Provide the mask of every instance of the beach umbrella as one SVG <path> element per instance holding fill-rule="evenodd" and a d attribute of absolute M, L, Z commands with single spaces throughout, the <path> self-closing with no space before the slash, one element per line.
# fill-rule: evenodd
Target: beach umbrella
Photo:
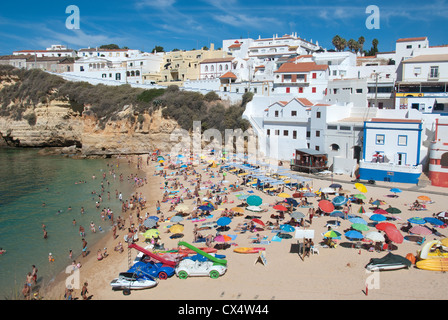
<path fill-rule="evenodd" d="M 316 197 L 316 194 L 312 192 L 306 192 L 302 195 L 305 197 Z"/>
<path fill-rule="evenodd" d="M 216 223 L 217 223 L 218 226 L 226 226 L 231 223 L 231 219 L 228 217 L 222 217 L 218 219 Z"/>
<path fill-rule="evenodd" d="M 251 196 L 247 194 L 242 194 L 240 195 L 236 195 L 236 197 L 240 200 L 245 200 Z"/>
<path fill-rule="evenodd" d="M 159 221 L 159 217 L 155 216 L 149 216 L 148 219 L 152 219 L 156 221 L 156 222 Z"/>
<path fill-rule="evenodd" d="M 428 223 L 432 224 L 433 225 L 439 226 L 444 224 L 445 223 L 440 220 L 436 218 L 432 217 L 425 217 L 424 220 Z"/>
<path fill-rule="evenodd" d="M 331 231 L 327 231 L 324 235 L 324 237 L 329 238 L 336 238 L 341 236 L 341 233 L 338 232 L 334 230 L 329 230 Z"/>
<path fill-rule="evenodd" d="M 409 232 L 413 234 L 424 235 L 428 235 L 432 234 L 432 231 L 429 229 L 427 227 L 418 225 L 419 226 L 415 226 L 410 229 Z"/>
<path fill-rule="evenodd" d="M 363 206 L 361 206 L 358 211 L 358 213 L 365 213 L 366 212 Z"/>
<path fill-rule="evenodd" d="M 386 217 L 384 215 L 378 214 L 374 214 L 370 216 L 370 220 L 375 221 L 382 221 L 386 220 Z"/>
<path fill-rule="evenodd" d="M 385 211 L 391 214 L 397 214 L 401 213 L 401 210 L 397 208 L 393 207 L 388 207 L 390 208 L 385 209 Z"/>
<path fill-rule="evenodd" d="M 212 207 L 207 205 L 208 206 L 203 205 L 201 206 L 199 206 L 198 209 L 204 211 L 212 211 L 215 209 L 213 208 Z"/>
<path fill-rule="evenodd" d="M 367 197 L 363 194 L 355 194 L 354 197 L 361 200 L 365 200 L 366 198 Z"/>
<path fill-rule="evenodd" d="M 363 239 L 364 237 L 361 232 L 354 230 L 350 230 L 344 234 L 347 238 L 354 239 Z"/>
<path fill-rule="evenodd" d="M 144 232 L 143 235 L 145 238 L 145 239 L 149 239 L 157 237 L 161 234 L 160 233 L 158 229 L 150 229 L 146 231 L 145 230 L 145 234 Z"/>
<path fill-rule="evenodd" d="M 291 195 L 290 195 L 286 193 L 282 192 L 283 193 L 279 193 L 277 196 L 284 198 L 291 198 Z"/>
<path fill-rule="evenodd" d="M 254 195 L 250 195 L 246 200 L 247 203 L 251 206 L 260 206 L 262 203 L 262 198 L 258 196 Z"/>
<path fill-rule="evenodd" d="M 384 231 L 386 227 L 395 227 L 395 228 L 397 227 L 393 224 L 389 222 L 380 222 L 375 225 L 375 228 L 378 230 Z"/>
<path fill-rule="evenodd" d="M 372 212 L 375 214 L 380 214 L 385 215 L 383 214 L 388 214 L 388 212 L 386 210 L 382 209 L 377 209 Z"/>
<path fill-rule="evenodd" d="M 389 239 L 394 242 L 399 244 L 403 242 L 404 238 L 402 234 L 400 232 L 396 227 L 388 226 L 387 226 L 384 231 Z"/>
<path fill-rule="evenodd" d="M 177 223 L 184 220 L 182 216 L 176 215 L 170 218 L 170 222 Z"/>
<path fill-rule="evenodd" d="M 295 193 L 291 196 L 294 198 L 300 198 L 304 195 L 301 193 Z"/>
<path fill-rule="evenodd" d="M 345 218 L 345 216 L 343 212 L 339 211 L 332 211 L 334 212 L 330 213 L 330 216 L 333 217 L 338 217 Z"/>
<path fill-rule="evenodd" d="M 377 207 L 381 205 L 385 205 L 386 203 L 384 201 L 380 200 L 376 200 L 374 201 L 370 204 L 377 206 Z"/>
<path fill-rule="evenodd" d="M 292 226 L 288 224 L 282 224 L 284 225 L 280 225 L 280 230 L 281 230 L 285 232 L 291 232 L 295 231 L 295 228 Z"/>
<path fill-rule="evenodd" d="M 336 189 L 342 188 L 342 185 L 337 183 L 333 183 L 328 187 Z"/>
<path fill-rule="evenodd" d="M 264 210 L 262 209 L 258 206 L 249 206 L 245 208 L 247 209 L 246 210 L 254 212 L 260 212 Z"/>
<path fill-rule="evenodd" d="M 418 200 L 427 201 L 431 201 L 431 198 L 427 196 L 423 195 L 422 196 L 418 196 L 417 198 Z"/>
<path fill-rule="evenodd" d="M 292 217 L 290 218 L 293 218 L 298 221 L 299 220 L 306 217 L 305 216 L 303 213 L 297 211 L 293 211 L 295 212 L 292 212 L 290 216 Z"/>
<path fill-rule="evenodd" d="M 436 215 L 439 217 L 446 218 L 448 218 L 448 212 L 444 211 L 440 212 Z"/>
<path fill-rule="evenodd" d="M 244 213 L 244 208 L 240 207 L 234 207 L 230 209 L 231 211 L 239 213 Z"/>
<path fill-rule="evenodd" d="M 149 218 L 147 218 L 143 223 L 144 226 L 150 229 L 156 226 L 157 225 L 157 221 L 153 219 Z"/>
<path fill-rule="evenodd" d="M 214 241 L 219 242 L 227 242 L 232 240 L 232 238 L 226 235 L 219 235 L 214 238 Z"/>
<path fill-rule="evenodd" d="M 351 225 L 352 228 L 359 231 L 367 231 L 371 229 L 365 224 L 359 223 L 355 223 Z"/>
<path fill-rule="evenodd" d="M 403 191 L 401 189 L 397 188 L 394 188 L 390 189 L 390 192 L 395 193 L 393 194 L 400 193 Z"/>
<path fill-rule="evenodd" d="M 250 221 L 254 221 L 253 222 L 258 224 L 262 226 L 265 226 L 264 222 L 261 220 L 257 218 L 254 218 Z"/>
<path fill-rule="evenodd" d="M 367 221 L 366 221 L 363 219 L 359 217 L 355 217 L 353 218 L 349 218 L 349 221 L 354 224 L 363 224 L 367 225 Z"/>
<path fill-rule="evenodd" d="M 408 222 L 415 224 L 425 224 L 426 222 L 423 218 L 419 217 L 413 217 L 407 220 L 410 221 Z"/>
<path fill-rule="evenodd" d="M 275 210 L 280 211 L 288 211 L 288 210 L 285 206 L 281 205 L 276 205 L 272 208 Z"/>
<path fill-rule="evenodd" d="M 376 231 L 374 231 L 367 233 L 365 236 L 366 239 L 369 239 L 376 242 L 384 242 L 385 240 L 384 236 L 380 233 Z"/>
<path fill-rule="evenodd" d="M 291 198 L 286 198 L 285 201 L 287 203 L 290 205 L 293 205 L 295 208 L 298 204 L 298 203 L 295 199 Z"/>
<path fill-rule="evenodd" d="M 320 200 L 318 204 L 318 207 L 323 211 L 327 213 L 330 213 L 334 211 L 334 206 L 330 201 L 326 200 Z"/>
<path fill-rule="evenodd" d="M 347 203 L 348 199 L 346 197 L 342 196 L 339 196 L 335 197 L 332 201 L 332 203 L 336 206 L 342 206 Z"/>
<path fill-rule="evenodd" d="M 169 229 L 170 232 L 174 234 L 180 233 L 184 230 L 184 226 L 183 226 L 179 224 L 174 224 L 176 225 L 171 226 Z"/>
<path fill-rule="evenodd" d="M 324 188 L 320 191 L 323 193 L 335 193 L 335 189 L 331 188 Z"/>
<path fill-rule="evenodd" d="M 365 193 L 367 192 L 367 188 L 365 187 L 366 186 L 360 183 L 355 183 L 355 188 L 360 191 L 360 192 Z"/>

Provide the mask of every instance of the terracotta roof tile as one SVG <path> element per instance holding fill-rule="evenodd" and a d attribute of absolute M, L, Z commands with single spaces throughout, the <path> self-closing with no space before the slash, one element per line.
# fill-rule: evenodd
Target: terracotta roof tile
<path fill-rule="evenodd" d="M 402 38 L 397 40 L 396 42 L 401 42 L 416 41 L 421 41 L 427 39 L 427 37 L 414 37 L 412 38 Z"/>
<path fill-rule="evenodd" d="M 296 63 L 288 62 L 280 66 L 280 68 L 274 73 L 293 73 L 300 72 L 321 71 L 326 70 L 328 69 L 328 65 L 318 65 L 314 62 L 304 62 Z"/>
<path fill-rule="evenodd" d="M 220 78 L 227 79 L 237 79 L 237 76 L 233 73 L 229 71 L 229 72 L 226 73 L 221 76 Z"/>

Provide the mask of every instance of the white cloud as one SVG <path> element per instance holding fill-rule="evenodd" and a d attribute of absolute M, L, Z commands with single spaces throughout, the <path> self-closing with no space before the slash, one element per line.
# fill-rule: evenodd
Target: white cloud
<path fill-rule="evenodd" d="M 173 4 L 177 1 L 173 0 L 140 0 L 136 2 L 136 7 L 138 8 L 149 7 L 161 9 L 165 9 L 173 6 Z"/>

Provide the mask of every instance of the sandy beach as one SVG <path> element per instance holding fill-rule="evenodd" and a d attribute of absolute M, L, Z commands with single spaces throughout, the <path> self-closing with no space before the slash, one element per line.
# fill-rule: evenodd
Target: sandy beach
<path fill-rule="evenodd" d="M 217 251 L 225 256 L 228 262 L 226 274 L 216 279 L 205 277 L 192 277 L 182 280 L 175 275 L 166 280 L 159 280 L 156 287 L 144 290 L 134 290 L 127 296 L 120 291 L 112 291 L 110 281 L 128 269 L 128 248 L 122 237 L 127 233 L 123 230 L 117 232 L 118 237 L 114 240 L 111 232 L 95 246 L 88 247 L 90 252 L 86 258 L 77 258 L 82 264 L 79 274 L 81 283 L 88 282 L 88 296 L 93 300 L 296 300 L 300 299 L 363 300 L 422 300 L 443 299 L 448 280 L 444 272 L 420 270 L 414 266 L 408 269 L 379 272 L 375 288 L 366 291 L 366 280 L 373 274 L 366 271 L 365 266 L 371 258 L 384 257 L 389 251 L 371 252 L 353 247 L 356 241 L 348 241 L 343 232 L 352 225 L 348 220 L 326 216 L 315 216 L 309 225 L 308 208 L 296 208 L 305 215 L 305 221 L 308 230 L 314 230 L 314 243 L 319 252 L 304 258 L 293 249 L 300 239 L 293 238 L 271 241 L 275 233 L 267 227 L 258 233 L 271 242 L 257 246 L 265 247 L 266 265 L 257 262 L 258 254 L 241 254 L 234 252 L 234 248 L 255 246 L 251 242 L 257 232 L 236 233 L 235 229 L 238 224 L 251 222 L 245 216 L 259 216 L 264 223 L 276 221 L 269 216 L 279 213 L 271 207 L 283 198 L 267 194 L 253 188 L 244 186 L 242 192 L 260 196 L 263 201 L 261 207 L 267 212 L 250 212 L 246 210 L 243 215 L 234 217 L 229 225 L 230 229 L 221 234 L 236 235 L 229 249 Z M 370 223 L 368 216 L 376 207 L 367 203 L 370 198 L 383 200 L 386 204 L 379 207 L 385 209 L 391 206 L 402 210 L 400 214 L 388 214 L 398 219 L 391 222 L 399 229 L 412 217 L 429 217 L 436 213 L 446 210 L 446 192 L 443 188 L 378 182 L 374 185 L 367 185 L 366 203 L 362 205 L 366 213 L 358 213 L 361 205 L 352 203 L 351 214 L 358 215 Z M 166 178 L 155 174 L 157 162 L 151 161 L 147 167 L 145 155 L 142 169 L 148 180 L 147 184 L 135 190 L 146 198 L 146 207 L 141 214 L 156 215 L 156 202 L 162 200 Z M 195 223 L 186 218 L 180 223 L 184 225 L 183 239 L 170 239 L 170 234 L 166 232 L 169 221 L 160 223 L 161 241 L 166 249 L 177 248 L 178 241 L 184 241 L 202 248 L 206 243 L 193 243 L 193 230 Z M 360 194 L 349 176 L 341 175 L 319 177 L 303 174 L 313 179 L 309 183 L 313 191 L 326 188 L 333 182 L 341 183 L 343 189 L 352 194 Z M 327 222 L 337 220 L 341 223 L 335 230 L 343 234 L 336 248 L 326 248 L 320 244 L 324 238 L 321 234 L 328 230 Z M 220 167 L 206 169 L 210 164 L 206 162 L 193 168 L 202 175 L 202 186 L 209 186 L 223 180 L 222 174 L 217 174 Z M 62 273 L 42 294 L 45 299 L 55 300 L 64 299 L 66 274 Z M 205 222 L 217 221 L 226 208 L 230 209 L 244 202 L 228 189 L 228 203 L 221 204 Z M 405 239 L 392 253 L 405 256 L 409 253 L 415 255 L 423 246 Z M 182 175 L 173 175 L 177 170 L 166 169 L 169 185 L 177 179 L 184 187 L 194 191 L 193 175 L 188 175 L 186 181 Z M 431 198 L 431 203 L 426 204 L 426 211 L 409 211 L 410 206 L 421 194 Z M 234 172 L 227 172 L 225 187 L 243 180 Z M 165 219 L 177 213 L 169 211 L 172 203 L 168 201 L 160 206 Z M 442 236 L 428 235 L 425 240 L 440 239 L 448 236 L 446 228 L 436 228 Z M 109 257 L 97 262 L 96 251 L 108 247 Z M 404 191 L 392 198 L 389 189 L 396 187 Z M 307 198 L 317 210 L 320 197 Z M 120 253 L 113 250 L 119 241 L 123 243 L 124 252 Z M 193 209 L 195 199 L 185 199 L 183 203 Z M 141 235 L 136 243 L 144 248 L 147 244 Z M 73 296 L 81 300 L 80 289 L 74 289 Z M 215 228 L 199 233 L 216 235 Z M 138 254 L 137 250 L 131 249 L 132 260 Z M 290 220 L 288 212 L 280 225 Z M 206 189 L 202 189 L 200 196 L 204 197 Z M 285 188 L 286 193 L 292 194 L 295 192 Z M 129 221 L 125 215 L 127 231 Z M 377 231 L 371 225 L 370 231 Z M 403 236 L 410 234 L 400 231 Z M 336 195 L 330 194 L 330 200 Z"/>

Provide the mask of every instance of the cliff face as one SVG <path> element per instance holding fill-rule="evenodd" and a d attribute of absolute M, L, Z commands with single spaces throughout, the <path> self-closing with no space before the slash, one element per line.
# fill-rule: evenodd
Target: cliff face
<path fill-rule="evenodd" d="M 27 147 L 64 147 L 76 145 L 84 155 L 134 154 L 149 152 L 157 148 L 169 148 L 169 135 L 177 126 L 177 122 L 161 118 L 161 111 L 157 111 L 152 115 L 144 114 L 139 120 L 132 123 L 128 118 L 121 120 L 107 122 L 103 129 L 99 124 L 99 122 L 94 115 L 82 115 L 72 110 L 67 102 L 57 101 L 51 101 L 47 103 L 40 103 L 35 108 L 31 107 L 24 112 L 22 120 L 17 120 L 7 117 L 0 117 L 0 146 Z M 126 111 L 122 111 L 120 116 L 125 116 L 133 110 L 129 106 Z"/>

